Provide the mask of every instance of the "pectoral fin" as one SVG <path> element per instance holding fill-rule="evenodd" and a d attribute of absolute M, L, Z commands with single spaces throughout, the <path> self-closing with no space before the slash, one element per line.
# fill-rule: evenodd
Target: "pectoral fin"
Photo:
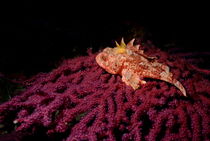
<path fill-rule="evenodd" d="M 122 72 L 122 81 L 126 83 L 126 85 L 127 85 L 131 86 L 134 90 L 138 89 L 140 86 L 141 85 L 146 84 L 146 81 L 145 81 L 141 79 L 140 79 L 139 75 L 138 75 L 132 71 L 128 69 L 123 69 Z"/>

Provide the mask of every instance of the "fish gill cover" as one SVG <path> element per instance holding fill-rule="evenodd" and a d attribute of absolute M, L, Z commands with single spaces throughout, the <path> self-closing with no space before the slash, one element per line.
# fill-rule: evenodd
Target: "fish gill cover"
<path fill-rule="evenodd" d="M 193 59 L 193 54 L 171 52 L 167 53 L 160 50 L 148 43 L 143 47 L 148 55 L 159 57 L 159 62 L 163 63 L 169 66 L 175 78 L 179 80 L 186 89 L 188 97 L 184 97 L 176 87 L 163 81 L 149 79 L 146 84 L 139 89 L 135 90 L 123 83 L 120 76 L 109 74 L 98 65 L 95 60 L 97 53 L 66 60 L 56 69 L 49 73 L 41 73 L 33 77 L 25 82 L 27 89 L 7 102 L 0 105 L 0 120 L 1 130 L 8 130 L 8 132 L 15 128 L 16 133 L 22 134 L 27 133 L 31 135 L 42 132 L 47 139 L 56 140 L 68 140 L 66 141 L 76 140 L 148 140 L 210 140 L 210 116 L 207 114 L 210 113 L 210 82 L 209 77 L 210 71 L 207 69 L 201 69 L 196 66 L 201 59 Z"/>

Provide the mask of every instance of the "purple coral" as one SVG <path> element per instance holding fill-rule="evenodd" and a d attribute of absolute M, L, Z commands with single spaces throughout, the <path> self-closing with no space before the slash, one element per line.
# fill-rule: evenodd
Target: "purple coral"
<path fill-rule="evenodd" d="M 183 58 L 177 55 L 173 55 L 169 56 L 166 52 L 163 52 L 150 45 L 147 54 L 160 56 L 159 61 L 168 65 L 175 76 L 183 84 L 186 89 L 188 97 L 183 97 L 177 88 L 165 82 L 157 80 L 147 80 L 147 84 L 135 91 L 131 87 L 127 86 L 121 81 L 121 77 L 117 75 L 111 75 L 98 66 L 95 60 L 96 53 L 88 56 L 80 57 L 64 61 L 62 65 L 48 74 L 40 74 L 27 81 L 28 88 L 24 92 L 5 103 L 0 106 L 0 123 L 4 124 L 5 128 L 16 126 L 16 131 L 21 133 L 24 132 L 37 132 L 41 127 L 48 138 L 57 137 L 59 141 L 63 139 L 68 141 L 75 140 L 145 140 L 210 140 L 210 116 L 207 114 L 210 113 L 210 88 L 209 71 L 200 69 L 192 65 L 189 65 L 189 60 Z"/>

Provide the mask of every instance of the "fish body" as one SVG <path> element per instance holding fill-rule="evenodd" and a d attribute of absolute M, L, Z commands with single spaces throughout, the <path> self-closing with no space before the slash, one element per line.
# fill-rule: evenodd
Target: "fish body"
<path fill-rule="evenodd" d="M 173 78 L 173 74 L 169 71 L 169 67 L 166 65 L 159 63 L 155 57 L 150 57 L 145 54 L 143 50 L 139 49 L 140 45 L 135 45 L 133 44 L 135 39 L 131 40 L 127 45 L 124 42 L 123 37 L 120 45 L 116 42 L 117 47 L 113 48 L 108 47 L 106 48 L 96 56 L 96 61 L 98 64 L 100 66 L 108 72 L 112 74 L 118 74 L 122 76 L 122 81 L 133 88 L 135 90 L 139 88 L 142 85 L 146 84 L 146 82 L 143 78 L 150 78 L 162 80 L 172 84 L 178 88 L 182 93 L 185 97 L 186 95 L 186 91 L 182 84 L 177 80 Z"/>

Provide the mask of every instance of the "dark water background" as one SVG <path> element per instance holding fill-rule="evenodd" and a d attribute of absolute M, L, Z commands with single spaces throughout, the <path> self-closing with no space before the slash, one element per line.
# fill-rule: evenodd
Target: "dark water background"
<path fill-rule="evenodd" d="M 89 7 L 90 6 L 84 6 L 75 7 L 71 2 L 65 3 L 41 2 L 26 2 L 24 3 L 9 3 L 2 13 L 0 28 L 0 72 L 5 74 L 22 73 L 28 75 L 32 75 L 41 72 L 49 72 L 61 58 L 69 58 L 85 54 L 88 47 L 89 48 L 93 48 L 93 51 L 97 51 L 101 48 L 108 46 L 114 46 L 114 41 L 119 40 L 122 36 L 127 41 L 134 37 L 142 37 L 146 40 L 151 40 L 157 47 L 165 49 L 175 47 L 187 51 L 209 51 L 208 34 L 208 13 L 206 8 L 195 3 L 193 6 L 186 4 L 172 4 L 159 6 L 143 5 L 136 5 L 135 3 L 131 6 L 124 7 L 118 6 L 111 7 L 112 3 L 104 5 L 104 9 L 102 5 Z"/>

